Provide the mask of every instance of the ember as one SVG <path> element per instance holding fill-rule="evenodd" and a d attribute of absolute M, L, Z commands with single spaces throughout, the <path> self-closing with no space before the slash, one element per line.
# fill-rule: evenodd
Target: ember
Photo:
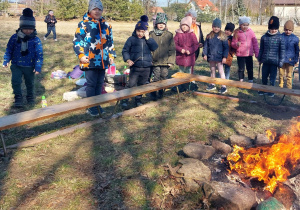
<path fill-rule="evenodd" d="M 288 135 L 280 135 L 279 138 L 274 130 L 269 130 L 266 132 L 269 140 L 273 140 L 276 138 L 276 143 L 270 145 L 253 148 L 246 149 L 235 145 L 233 152 L 228 155 L 227 159 L 229 162 L 230 170 L 229 172 L 235 171 L 238 173 L 248 177 L 256 177 L 259 181 L 263 181 L 266 185 L 264 189 L 269 191 L 272 193 L 274 192 L 279 182 L 284 182 L 288 177 L 293 169 L 297 166 L 297 162 L 300 157 L 300 122 L 296 122 L 298 123 L 293 124 L 290 130 Z"/>

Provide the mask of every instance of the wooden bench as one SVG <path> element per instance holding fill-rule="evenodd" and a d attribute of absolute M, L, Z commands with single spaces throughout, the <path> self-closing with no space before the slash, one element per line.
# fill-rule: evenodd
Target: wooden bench
<path fill-rule="evenodd" d="M 75 111 L 80 110 L 99 105 L 112 102 L 117 102 L 117 105 L 120 100 L 130 98 L 135 96 L 144 94 L 159 90 L 164 89 L 190 82 L 184 78 L 176 79 L 178 78 L 173 78 L 141 86 L 122 90 L 115 92 L 87 98 L 61 104 L 50 106 L 44 108 L 36 109 L 15 114 L 6 116 L 0 118 L 0 133 L 3 146 L 4 154 L 6 154 L 6 148 L 4 139 L 3 135 L 1 131 L 11 128 L 17 127 L 23 125 L 33 122 L 62 115 L 68 113 Z"/>

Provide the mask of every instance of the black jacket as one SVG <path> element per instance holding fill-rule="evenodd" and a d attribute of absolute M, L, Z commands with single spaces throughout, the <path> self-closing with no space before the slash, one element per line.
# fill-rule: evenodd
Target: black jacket
<path fill-rule="evenodd" d="M 47 27 L 52 27 L 56 25 L 54 24 L 58 22 L 57 21 L 55 17 L 56 16 L 51 16 L 48 14 L 45 18 L 44 23 L 45 21 L 47 23 Z M 54 22 L 51 22 L 52 19 Z"/>
<path fill-rule="evenodd" d="M 158 47 L 158 46 L 156 42 L 153 38 L 149 38 L 147 41 L 145 38 L 138 38 L 135 31 L 134 31 L 131 37 L 128 38 L 124 46 L 122 51 L 123 59 L 125 62 L 130 59 L 134 62 L 133 68 L 134 67 L 148 67 L 152 66 L 153 59 L 152 56 L 151 51 L 155 51 Z"/>
<path fill-rule="evenodd" d="M 259 52 L 258 61 L 261 63 L 276 65 L 279 67 L 282 67 L 284 62 L 285 54 L 285 44 L 284 37 L 280 34 L 279 30 L 276 34 L 272 35 L 267 32 L 266 34 L 262 36 L 260 43 L 260 48 Z"/>

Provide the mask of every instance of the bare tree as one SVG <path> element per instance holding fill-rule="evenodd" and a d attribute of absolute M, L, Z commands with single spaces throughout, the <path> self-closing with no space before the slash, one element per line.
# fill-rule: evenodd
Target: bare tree
<path fill-rule="evenodd" d="M 227 0 L 225 0 L 225 9 L 224 20 L 226 24 L 227 21 Z"/>
<path fill-rule="evenodd" d="M 220 13 L 220 19 L 222 19 L 222 8 L 221 10 L 222 6 L 222 0 L 218 0 L 220 1 L 219 5 Z"/>
<path fill-rule="evenodd" d="M 232 22 L 234 22 L 234 7 L 233 0 L 231 0 L 231 4 L 232 8 L 231 6 L 232 14 Z"/>

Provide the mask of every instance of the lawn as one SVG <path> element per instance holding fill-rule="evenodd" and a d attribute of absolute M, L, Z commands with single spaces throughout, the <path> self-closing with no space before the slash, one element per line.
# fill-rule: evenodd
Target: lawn
<path fill-rule="evenodd" d="M 258 95 L 255 91 L 229 88 L 227 96 L 237 97 L 249 101 L 257 101 L 257 103 L 239 102 L 194 96 L 188 93 L 182 94 L 178 102 L 176 94 L 168 90 L 166 96 L 170 100 L 157 107 L 153 107 L 132 116 L 128 116 L 98 124 L 85 129 L 79 129 L 71 134 L 61 136 L 35 146 L 12 151 L 8 158 L 0 159 L 0 209 L 136 209 L 201 209 L 202 192 L 189 193 L 184 191 L 184 186 L 170 177 L 163 167 L 168 164 L 175 167 L 181 157 L 178 152 L 189 142 L 203 142 L 209 145 L 212 140 L 226 141 L 232 134 L 239 134 L 248 136 L 252 138 L 268 129 L 273 128 L 284 134 L 290 123 L 298 117 L 299 98 L 286 96 L 280 107 L 268 106 L 263 97 Z M 78 22 L 57 22 L 57 43 L 52 40 L 52 34 L 45 42 L 42 38 L 46 32 L 46 25 L 41 21 L 37 21 L 37 27 L 38 35 L 42 40 L 44 51 L 44 64 L 42 73 L 36 77 L 36 89 L 37 101 L 33 107 L 26 106 L 22 109 L 11 108 L 13 98 L 10 80 L 10 70 L 2 68 L 0 74 L 0 117 L 15 113 L 41 107 L 40 102 L 41 96 L 45 95 L 49 105 L 64 103 L 62 99 L 63 93 L 77 88 L 75 82 L 70 80 L 52 80 L 50 76 L 52 71 L 60 69 L 69 72 L 78 62 L 73 51 L 72 40 Z M 4 131 L 4 136 L 8 145 L 20 142 L 38 136 L 94 119 L 81 111 L 11 129 Z M 121 51 L 125 41 L 131 35 L 136 22 L 111 22 L 113 29 L 114 40 L 117 54 L 116 65 L 118 69 L 123 69 L 125 64 L 122 60 Z M 0 20 L 1 35 L 0 40 L 0 57 L 2 61 L 7 41 L 18 27 L 18 20 L 12 19 Z M 208 63 L 199 58 L 195 67 L 196 74 L 210 76 Z M 267 30 L 267 26 L 251 26 L 258 38 Z M 232 80 L 237 80 L 237 65 L 235 59 L 231 71 Z M 211 29 L 211 24 L 202 24 L 203 34 L 208 34 Z M 169 22 L 168 27 L 172 33 L 180 24 L 175 22 Z M 113 111 L 113 104 L 107 104 L 103 108 L 109 113 Z M 268 97 L 268 102 L 274 103 L 279 101 L 282 96 L 278 95 L 271 101 Z M 258 74 L 258 64 L 256 60 L 254 74 L 256 79 Z M 201 91 L 205 91 L 206 84 L 198 83 Z M 170 71 L 170 76 L 179 69 L 175 66 Z M 300 89 L 300 84 L 295 81 L 294 89 Z M 299 36 L 299 26 L 294 32 Z M 150 101 L 146 96 L 145 102 Z"/>

